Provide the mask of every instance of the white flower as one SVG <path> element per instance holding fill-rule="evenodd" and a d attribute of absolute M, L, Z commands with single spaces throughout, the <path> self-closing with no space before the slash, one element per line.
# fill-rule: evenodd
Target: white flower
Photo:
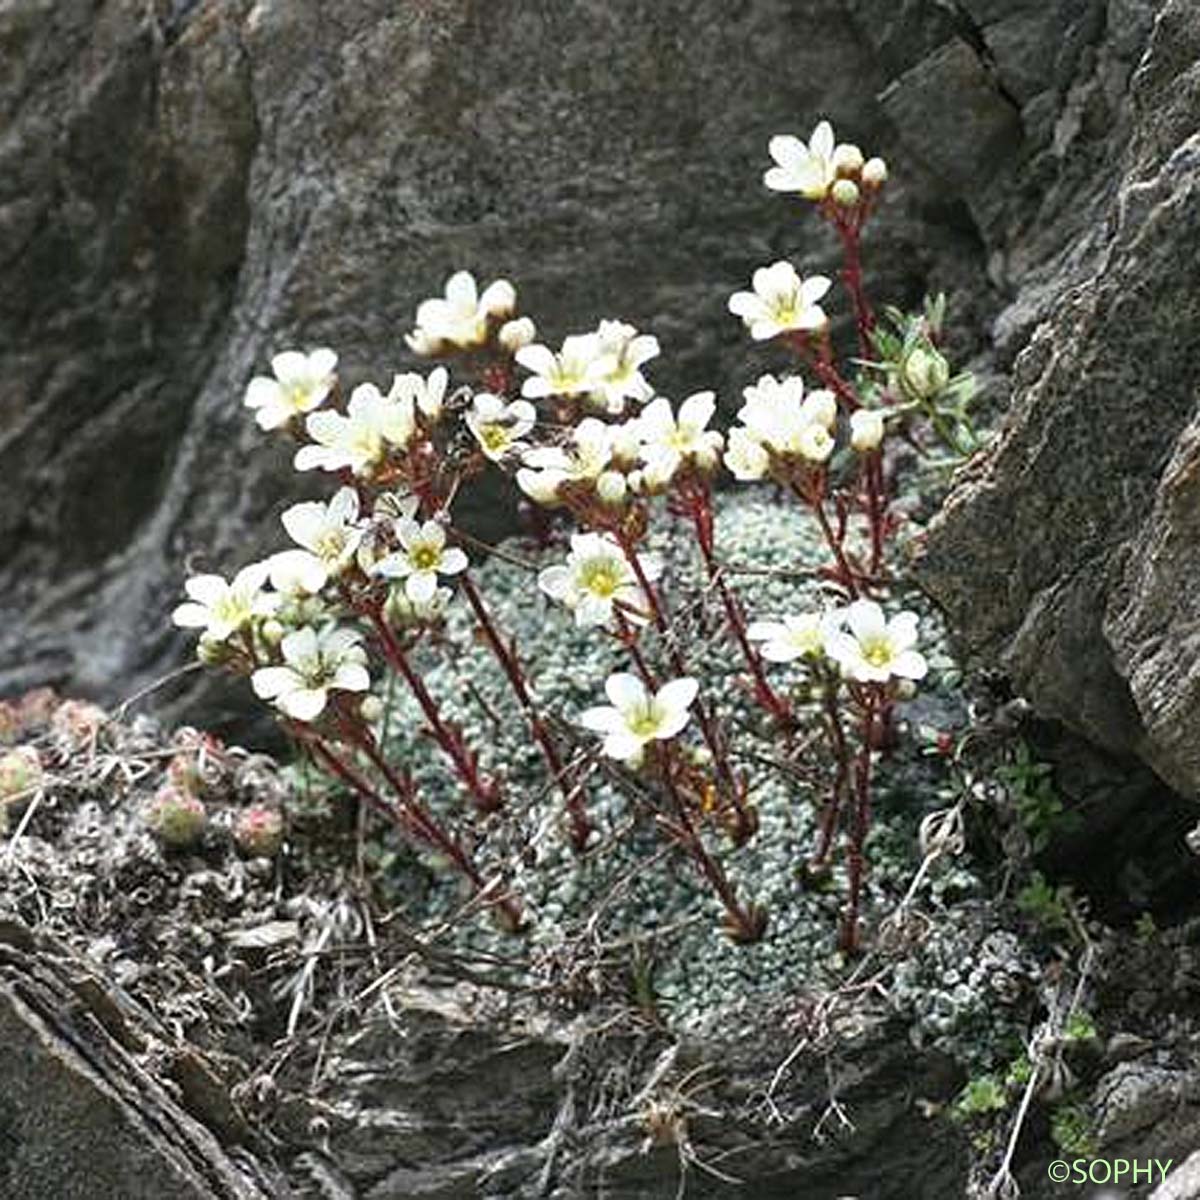
<path fill-rule="evenodd" d="M 832 431 L 836 425 L 837 412 L 836 397 L 826 389 L 805 394 L 803 382 L 797 375 L 778 380 L 772 375 L 763 375 L 755 385 L 744 389 L 746 403 L 737 413 L 749 436 L 773 455 L 785 458 L 798 456 L 814 462 L 821 462 L 828 458 L 834 446 Z"/>
<path fill-rule="evenodd" d="M 606 735 L 602 751 L 610 757 L 629 762 L 638 762 L 646 744 L 653 740 L 666 740 L 681 732 L 689 718 L 689 708 L 698 694 L 697 680 L 686 677 L 669 682 L 651 696 L 640 679 L 630 674 L 618 673 L 609 677 L 604 688 L 612 706 L 592 707 L 581 714 L 580 721 L 585 728 Z"/>
<path fill-rule="evenodd" d="M 831 628 L 829 619 L 821 613 L 808 613 L 797 616 L 785 616 L 780 622 L 766 621 L 753 622 L 747 629 L 747 635 L 751 640 L 762 641 L 761 654 L 767 660 L 777 662 L 788 662 L 802 656 L 814 656 L 822 653 L 826 631 Z"/>
<path fill-rule="evenodd" d="M 672 412 L 670 402 L 661 396 L 643 410 L 639 418 L 643 460 L 647 465 L 647 472 L 657 482 L 667 482 L 686 461 L 703 471 L 711 470 L 717 463 L 724 440 L 720 433 L 706 429 L 715 411 L 715 395 L 710 391 L 693 394 L 681 404 L 677 418 Z"/>
<path fill-rule="evenodd" d="M 437 353 L 446 345 L 466 349 L 483 345 L 487 339 L 489 317 L 499 318 L 511 314 L 515 305 L 515 290 L 507 280 L 499 280 L 488 286 L 480 297 L 474 276 L 466 271 L 459 271 L 450 277 L 445 286 L 444 297 L 424 300 L 418 307 L 415 330 L 406 336 L 406 342 L 414 352 L 424 355 Z"/>
<path fill-rule="evenodd" d="M 342 487 L 326 505 L 320 502 L 306 502 L 293 505 L 282 514 L 281 521 L 286 531 L 302 550 L 283 552 L 272 557 L 272 582 L 281 591 L 303 590 L 313 594 L 319 592 L 329 578 L 338 574 L 351 565 L 363 534 L 356 524 L 359 514 L 359 500 L 354 488 Z"/>
<path fill-rule="evenodd" d="M 539 573 L 538 582 L 541 590 L 573 611 L 576 623 L 580 627 L 605 625 L 612 619 L 615 605 L 631 622 L 640 623 L 646 619 L 642 614 L 646 601 L 635 574 L 615 540 L 607 535 L 584 533 L 572 535 L 570 552 L 566 564 L 548 567 Z M 643 555 L 641 562 L 647 578 L 654 581 L 661 572 L 661 563 L 654 555 Z"/>
<path fill-rule="evenodd" d="M 510 455 L 524 451 L 528 447 L 519 440 L 532 430 L 536 421 L 536 411 L 528 401 L 520 400 L 508 403 L 500 397 L 489 393 L 479 393 L 474 398 L 471 410 L 465 416 L 465 422 L 486 456 L 493 461 L 500 462 Z"/>
<path fill-rule="evenodd" d="M 262 591 L 270 572 L 268 562 L 249 564 L 240 570 L 230 583 L 218 574 L 203 574 L 191 577 L 185 582 L 184 589 L 190 600 L 174 609 L 172 620 L 177 626 L 203 629 L 202 639 L 211 642 L 222 642 L 235 632 L 248 626 L 255 617 L 270 615 L 278 605 L 278 596 Z"/>
<path fill-rule="evenodd" d="M 331 412 L 311 413 L 306 422 L 307 433 L 317 444 L 300 447 L 294 458 L 295 469 L 301 471 L 318 468 L 328 471 L 337 471 L 348 468 L 358 475 L 366 475 L 383 462 L 391 445 L 401 448 L 407 445 L 415 430 L 412 398 L 384 397 L 374 384 L 364 383 L 354 389 L 349 402 L 347 415 Z"/>
<path fill-rule="evenodd" d="M 803 281 L 789 261 L 780 260 L 770 266 L 756 269 L 752 280 L 753 292 L 737 292 L 729 299 L 729 311 L 742 318 L 754 340 L 765 340 L 790 331 L 811 331 L 823 328 L 829 321 L 819 303 L 831 286 L 831 282 L 826 276 L 814 275 Z"/>
<path fill-rule="evenodd" d="M 923 656 L 913 648 L 917 640 L 918 617 L 910 611 L 901 612 L 887 621 L 880 606 L 872 601 L 859 599 L 836 615 L 836 624 L 827 630 L 825 637 L 825 651 L 841 668 L 844 675 L 859 682 L 885 682 L 893 676 L 918 681 L 927 674 L 927 664 Z M 849 627 L 848 633 L 842 627 L 843 623 Z"/>
<path fill-rule="evenodd" d="M 515 356 L 516 362 L 533 373 L 522 385 L 522 396 L 531 399 L 553 396 L 573 397 L 590 392 L 596 386 L 591 372 L 600 352 L 600 341 L 597 334 L 567 336 L 558 355 L 544 345 L 529 345 L 518 350 Z"/>
<path fill-rule="evenodd" d="M 454 547 L 446 548 L 446 531 L 440 522 L 432 520 L 420 524 L 411 518 L 400 518 L 393 524 L 402 549 L 376 563 L 375 572 L 386 576 L 404 578 L 406 595 L 415 603 L 429 602 L 436 592 L 439 575 L 452 575 L 464 571 L 468 564 L 467 556 L 461 549 Z"/>
<path fill-rule="evenodd" d="M 860 454 L 876 450 L 882 442 L 884 435 L 884 415 L 880 409 L 859 409 L 850 414 L 851 447 Z"/>
<path fill-rule="evenodd" d="M 535 323 L 529 317 L 523 317 L 506 322 L 498 332 L 497 339 L 502 348 L 513 354 L 524 347 L 533 343 L 537 335 Z"/>
<path fill-rule="evenodd" d="M 250 680 L 257 696 L 271 702 L 288 716 L 299 721 L 312 721 L 325 709 L 329 690 L 366 691 L 371 683 L 365 666 L 366 655 L 357 632 L 342 628 L 332 628 L 319 633 L 310 626 L 287 634 L 282 640 L 281 651 L 285 665 L 261 668 L 253 673 Z"/>
<path fill-rule="evenodd" d="M 746 428 L 735 427 L 729 432 L 728 447 L 724 456 L 724 462 L 736 479 L 743 482 L 761 480 L 768 474 L 770 463 L 769 453 L 759 440 Z"/>
<path fill-rule="evenodd" d="M 777 165 L 764 174 L 764 184 L 768 189 L 784 192 L 798 192 L 807 199 L 819 201 L 824 199 L 836 176 L 835 159 L 836 149 L 833 129 L 828 121 L 821 121 L 816 127 L 807 145 L 797 137 L 790 135 L 778 135 L 770 139 L 768 150 Z"/>
<path fill-rule="evenodd" d="M 596 333 L 598 341 L 598 356 L 588 369 L 594 386 L 593 396 L 609 413 L 616 414 L 623 412 L 625 400 L 630 399 L 643 403 L 652 398 L 653 390 L 640 371 L 644 363 L 660 354 L 658 339 L 650 335 L 639 335 L 633 326 L 617 321 L 602 321 Z"/>
<path fill-rule="evenodd" d="M 274 356 L 271 363 L 275 378 L 260 376 L 253 378 L 247 389 L 244 402 L 246 407 L 256 410 L 256 421 L 263 430 L 270 430 L 283 426 L 296 415 L 310 412 L 324 401 L 333 387 L 337 355 L 331 349 L 323 348 L 307 354 L 295 351 L 286 351 Z"/>
<path fill-rule="evenodd" d="M 438 367 L 431 372 L 427 379 L 416 373 L 395 374 L 387 399 L 392 402 L 397 402 L 406 412 L 412 412 L 414 405 L 430 422 L 436 422 L 440 418 L 449 378 L 446 368 Z"/>
<path fill-rule="evenodd" d="M 872 189 L 878 189 L 885 183 L 888 177 L 888 169 L 885 160 L 874 156 L 863 165 L 861 176 L 863 184 Z"/>

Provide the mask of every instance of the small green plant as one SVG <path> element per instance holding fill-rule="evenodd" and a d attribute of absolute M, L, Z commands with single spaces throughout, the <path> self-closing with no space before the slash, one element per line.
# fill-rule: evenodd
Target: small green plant
<path fill-rule="evenodd" d="M 966 1121 L 998 1112 L 1007 1108 L 1009 1103 L 1009 1093 L 1004 1083 L 993 1074 L 985 1074 L 969 1080 L 957 1097 L 952 1108 L 952 1113 L 956 1119 Z"/>
<path fill-rule="evenodd" d="M 1031 847 L 1035 854 L 1042 852 L 1056 835 L 1072 831 L 1079 823 L 1076 814 L 1066 812 L 1053 784 L 1053 769 L 1050 764 L 1036 760 L 1024 739 L 1017 741 L 1010 761 L 996 769 L 996 777 L 1006 787 L 1022 823 L 1030 839 Z"/>
<path fill-rule="evenodd" d="M 1047 881 L 1041 872 L 1033 871 L 1029 881 L 1017 894 L 1016 901 L 1018 908 L 1027 916 L 1049 932 L 1059 931 L 1070 933 L 1075 932 L 1074 911 L 1075 900 L 1070 885 L 1053 885 Z"/>
<path fill-rule="evenodd" d="M 1065 1102 L 1055 1106 L 1051 1114 L 1051 1138 L 1065 1155 L 1083 1157 L 1093 1156 L 1097 1150 L 1093 1121 L 1085 1106 L 1077 1102 Z"/>

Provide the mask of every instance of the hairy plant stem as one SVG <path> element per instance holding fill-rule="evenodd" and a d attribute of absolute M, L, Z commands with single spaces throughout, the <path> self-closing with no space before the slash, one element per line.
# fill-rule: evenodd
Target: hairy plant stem
<path fill-rule="evenodd" d="M 749 640 L 744 613 L 740 603 L 729 586 L 715 556 L 715 534 L 710 487 L 706 479 L 687 479 L 680 490 L 681 500 L 693 524 L 708 578 L 718 593 L 725 611 L 729 629 L 733 634 L 751 675 L 755 699 L 784 729 L 790 730 L 793 724 L 790 706 L 771 686 L 767 680 L 761 656 Z"/>
<path fill-rule="evenodd" d="M 442 829 L 417 798 L 416 788 L 411 778 L 399 776 L 383 759 L 369 732 L 364 727 L 354 732 L 349 724 L 344 722 L 342 727 L 351 743 L 363 751 L 384 777 L 396 796 L 397 805 L 389 804 L 370 782 L 335 752 L 325 739 L 306 733 L 299 734 L 316 759 L 383 816 L 401 827 L 411 840 L 421 843 L 444 855 L 469 882 L 477 894 L 485 898 L 492 889 L 457 839 Z M 489 902 L 501 912 L 506 926 L 515 932 L 521 928 L 523 919 L 520 907 L 513 896 L 507 894 Z"/>
<path fill-rule="evenodd" d="M 592 827 L 586 813 L 580 786 L 573 785 L 546 725 L 529 692 L 521 665 L 513 649 L 502 639 L 480 594 L 468 572 L 459 575 L 460 586 L 483 632 L 490 649 L 501 667 L 529 723 L 532 734 L 540 749 L 553 779 L 561 791 L 570 817 L 572 846 L 580 853 L 586 846 Z"/>
<path fill-rule="evenodd" d="M 459 778 L 467 788 L 478 810 L 485 813 L 497 811 L 504 804 L 496 781 L 485 779 L 480 773 L 476 756 L 466 745 L 460 730 L 444 721 L 421 677 L 413 668 L 404 649 L 389 627 L 380 606 L 372 603 L 365 611 L 378 635 L 387 661 L 403 677 L 421 708 L 431 735 L 452 762 Z"/>
<path fill-rule="evenodd" d="M 870 790 L 871 755 L 875 732 L 874 722 L 882 700 L 876 687 L 868 685 L 855 693 L 862 710 L 860 733 L 861 744 L 854 765 L 853 813 L 849 833 L 848 862 L 848 896 L 839 939 L 840 948 L 848 952 L 857 951 L 859 943 L 859 910 L 863 872 L 863 848 L 869 828 L 871 813 Z"/>
<path fill-rule="evenodd" d="M 860 354 L 863 359 L 871 358 L 871 336 L 875 323 L 874 315 L 866 296 L 864 287 L 861 254 L 861 234 L 864 211 L 858 210 L 846 217 L 836 210 L 833 219 L 842 244 L 844 263 L 842 279 L 851 299 L 855 314 Z"/>
<path fill-rule="evenodd" d="M 838 699 L 838 682 L 831 671 L 821 685 L 824 689 L 823 706 L 829 725 L 830 738 L 833 746 L 835 762 L 835 779 L 821 819 L 818 843 L 811 862 L 814 867 L 824 867 L 828 857 L 836 830 L 850 770 L 850 757 Z"/>
<path fill-rule="evenodd" d="M 833 579 L 845 589 L 851 600 L 858 599 L 860 592 L 858 576 L 846 558 L 843 545 L 844 537 L 844 524 L 842 528 L 842 536 L 838 536 L 830 525 L 821 490 L 816 489 L 806 490 L 793 482 L 789 485 L 795 496 L 812 510 L 820 528 L 827 545 L 834 557 L 836 566 L 831 571 Z"/>
<path fill-rule="evenodd" d="M 758 941 L 765 929 L 765 915 L 753 905 L 745 906 L 738 901 L 736 892 L 722 868 L 705 847 L 674 777 L 673 760 L 674 748 L 664 742 L 660 751 L 661 780 L 675 812 L 675 820 L 668 823 L 667 827 L 692 859 L 715 893 L 726 911 L 726 927 L 732 939 L 742 944 L 749 944 Z"/>
<path fill-rule="evenodd" d="M 745 803 L 744 789 L 735 776 L 729 760 L 725 738 L 702 696 L 698 696 L 693 706 L 703 738 L 712 756 L 715 771 L 737 815 L 728 830 L 735 844 L 742 844 L 754 831 L 755 819 Z M 621 529 L 616 536 L 623 553 L 633 572 L 649 607 L 652 620 L 661 637 L 673 670 L 678 678 L 689 675 L 687 665 L 677 646 L 661 601 L 646 573 L 633 540 Z"/>

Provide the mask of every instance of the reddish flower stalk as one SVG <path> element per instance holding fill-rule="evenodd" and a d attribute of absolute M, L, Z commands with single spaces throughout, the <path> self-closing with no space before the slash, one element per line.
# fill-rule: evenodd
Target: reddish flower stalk
<path fill-rule="evenodd" d="M 852 823 L 849 831 L 848 866 L 848 899 L 843 918 L 839 941 L 840 948 L 849 952 L 857 951 L 859 943 L 859 908 L 864 865 L 863 848 L 869 828 L 871 812 L 870 782 L 871 754 L 878 697 L 876 689 L 868 686 L 855 693 L 862 708 L 861 743 L 855 763 Z"/>
<path fill-rule="evenodd" d="M 734 888 L 722 868 L 705 847 L 674 777 L 672 747 L 664 745 L 661 751 L 661 779 L 675 811 L 675 819 L 661 822 L 690 856 L 719 899 L 726 912 L 725 926 L 732 939 L 742 944 L 750 944 L 759 940 L 766 929 L 766 917 L 763 911 L 753 904 L 744 905 L 739 902 Z"/>
<path fill-rule="evenodd" d="M 520 662 L 514 650 L 502 639 L 478 590 L 467 572 L 459 574 L 460 586 L 483 632 L 490 649 L 500 665 L 522 708 L 552 776 L 562 793 L 570 816 L 572 845 L 581 852 L 586 846 L 592 827 L 585 810 L 581 786 L 573 784 L 544 721 L 529 692 Z"/>
<path fill-rule="evenodd" d="M 874 314 L 865 295 L 861 257 L 861 236 L 862 222 L 860 213 L 848 218 L 837 213 L 834 218 L 834 223 L 842 243 L 844 262 L 841 279 L 850 294 L 855 314 L 861 358 L 869 359 L 872 353 L 871 336 L 875 322 Z"/>
<path fill-rule="evenodd" d="M 503 803 L 498 783 L 481 776 L 476 755 L 467 746 L 458 727 L 443 720 L 433 699 L 420 676 L 413 668 L 403 648 L 388 625 L 379 604 L 372 604 L 365 610 L 378 635 L 387 660 L 402 676 L 419 704 L 431 735 L 450 759 L 458 776 L 470 793 L 477 809 L 484 813 L 497 811 Z"/>
<path fill-rule="evenodd" d="M 824 538 L 837 564 L 830 572 L 832 578 L 846 590 L 851 600 L 858 598 L 860 592 L 858 575 L 847 560 L 843 546 L 845 529 L 843 524 L 839 536 L 832 528 L 825 510 L 821 487 L 805 488 L 793 482 L 790 486 L 794 494 L 813 511 Z"/>
<path fill-rule="evenodd" d="M 850 757 L 838 701 L 836 679 L 828 679 L 825 684 L 823 705 L 828 722 L 836 765 L 835 779 L 822 815 L 818 843 L 811 862 L 814 867 L 822 867 L 826 862 L 836 830 L 850 770 Z"/>
<path fill-rule="evenodd" d="M 364 729 L 352 739 L 380 771 L 396 795 L 397 805 L 389 804 L 361 774 L 335 753 L 327 741 L 311 735 L 300 734 L 316 759 L 383 816 L 399 826 L 411 840 L 425 845 L 444 855 L 469 882 L 477 894 L 486 897 L 494 889 L 485 880 L 459 841 L 442 829 L 417 798 L 416 785 L 408 774 L 399 775 L 384 761 L 368 732 Z M 503 894 L 499 899 L 487 899 L 502 915 L 506 927 L 515 933 L 522 927 L 523 919 L 519 903 L 511 894 Z"/>
<path fill-rule="evenodd" d="M 680 487 L 681 501 L 693 524 L 708 578 L 718 593 L 725 611 L 728 626 L 733 634 L 752 677 L 755 700 L 783 727 L 790 728 L 792 723 L 791 707 L 771 686 L 767 680 L 761 656 L 749 640 L 744 612 L 738 600 L 727 583 L 715 556 L 715 534 L 710 489 L 706 480 L 689 478 Z"/>
<path fill-rule="evenodd" d="M 724 736 L 703 698 L 698 696 L 693 706 L 703 738 L 713 758 L 714 768 L 734 808 L 736 816 L 728 831 L 735 844 L 742 844 L 753 832 L 757 821 L 745 804 L 745 786 L 735 776 L 729 761 Z M 677 646 L 660 599 L 646 573 L 633 541 L 625 531 L 617 528 L 616 537 L 646 599 L 653 622 L 661 637 L 673 670 L 680 678 L 688 675 L 687 665 Z"/>

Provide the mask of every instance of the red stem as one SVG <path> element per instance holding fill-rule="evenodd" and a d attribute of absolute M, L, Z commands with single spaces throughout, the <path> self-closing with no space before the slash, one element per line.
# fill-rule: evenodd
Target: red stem
<path fill-rule="evenodd" d="M 512 649 L 504 643 L 478 590 L 466 571 L 459 576 L 460 585 L 494 655 L 501 666 L 529 722 L 532 733 L 540 748 L 553 778 L 562 792 L 570 815 L 572 844 L 577 851 L 582 851 L 586 846 L 592 827 L 585 810 L 580 787 L 573 786 L 547 728 L 527 688 L 520 663 Z"/>
<path fill-rule="evenodd" d="M 753 818 L 746 810 L 743 789 L 737 780 L 729 763 L 724 739 L 715 720 L 702 697 L 698 696 L 693 706 L 703 738 L 713 758 L 714 766 L 737 813 L 737 819 L 730 831 L 735 844 L 740 844 L 752 833 L 754 826 Z M 674 642 L 668 621 L 658 596 L 645 572 L 634 543 L 623 531 L 617 530 L 617 539 L 647 601 L 653 621 L 662 639 L 676 677 L 688 676 L 687 665 Z"/>
<path fill-rule="evenodd" d="M 715 541 L 711 494 L 706 481 L 695 481 L 691 487 L 681 488 L 683 498 L 693 522 L 708 577 L 720 596 L 729 625 L 753 679 L 755 700 L 783 726 L 791 727 L 791 713 L 787 702 L 775 692 L 767 680 L 761 657 L 748 638 L 744 614 L 738 600 L 729 587 L 715 559 Z"/>
<path fill-rule="evenodd" d="M 479 811 L 487 813 L 497 811 L 503 804 L 498 785 L 494 781 L 484 779 L 480 774 L 476 757 L 466 746 L 459 731 L 445 722 L 441 717 L 436 704 L 419 674 L 414 671 L 403 648 L 393 634 L 378 606 L 372 606 L 366 611 L 379 636 L 388 661 L 404 678 L 422 710 L 432 735 L 452 762 L 459 777 L 469 790 Z"/>
<path fill-rule="evenodd" d="M 863 873 L 863 848 L 869 828 L 871 811 L 870 798 L 870 776 L 875 704 L 874 689 L 867 688 L 860 695 L 863 711 L 861 734 L 861 744 L 855 766 L 855 781 L 854 808 L 848 855 L 848 900 L 841 931 L 840 943 L 841 949 L 851 952 L 857 950 L 859 943 L 859 907 Z"/>

